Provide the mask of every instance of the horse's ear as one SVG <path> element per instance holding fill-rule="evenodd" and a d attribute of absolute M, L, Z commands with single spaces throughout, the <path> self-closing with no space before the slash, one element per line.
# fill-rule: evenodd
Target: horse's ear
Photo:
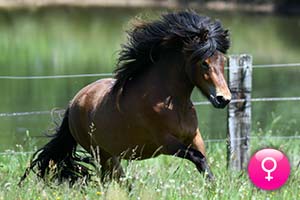
<path fill-rule="evenodd" d="M 227 29 L 226 29 L 223 34 L 225 38 L 228 38 L 230 34 L 229 30 Z"/>
<path fill-rule="evenodd" d="M 141 29 L 145 28 L 148 24 L 148 22 L 140 18 L 134 18 L 134 19 L 130 21 L 130 25 L 135 29 Z"/>

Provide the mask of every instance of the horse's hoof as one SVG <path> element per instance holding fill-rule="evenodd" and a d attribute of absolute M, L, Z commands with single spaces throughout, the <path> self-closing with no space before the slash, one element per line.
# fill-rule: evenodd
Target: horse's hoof
<path fill-rule="evenodd" d="M 210 182 L 214 182 L 216 179 L 214 175 L 210 172 L 210 174 L 209 172 L 206 176 L 206 179 Z"/>

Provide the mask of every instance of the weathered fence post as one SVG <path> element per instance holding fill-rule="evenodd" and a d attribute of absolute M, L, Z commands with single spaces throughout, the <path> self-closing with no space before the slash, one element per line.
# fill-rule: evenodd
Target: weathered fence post
<path fill-rule="evenodd" d="M 228 73 L 229 87 L 232 93 L 232 100 L 228 107 L 228 130 L 227 135 L 228 139 L 227 152 L 227 161 L 229 169 L 237 170 L 246 169 L 249 156 L 249 138 L 251 130 L 251 101 L 252 75 L 252 56 L 243 54 L 245 55 L 234 55 L 230 56 L 229 61 L 229 69 Z"/>

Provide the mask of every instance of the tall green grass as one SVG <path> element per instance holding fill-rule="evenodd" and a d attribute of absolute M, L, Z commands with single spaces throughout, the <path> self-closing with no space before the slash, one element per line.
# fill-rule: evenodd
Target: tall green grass
<path fill-rule="evenodd" d="M 127 183 L 131 184 L 131 191 L 125 184 L 112 182 L 101 183 L 100 179 L 96 176 L 88 185 L 83 185 L 80 181 L 71 187 L 66 183 L 59 185 L 55 183 L 46 183 L 40 180 L 32 173 L 19 188 L 17 184 L 29 161 L 30 155 L 21 153 L 16 155 L 0 155 L 0 200 L 15 199 L 108 199 L 114 200 L 135 199 L 149 200 L 154 199 L 186 200 L 195 199 L 257 199 L 267 199 L 290 200 L 300 199 L 300 169 L 295 166 L 300 162 L 299 151 L 300 153 L 300 140 L 288 140 L 260 139 L 251 141 L 251 152 L 253 153 L 257 150 L 264 147 L 274 147 L 286 153 L 292 166 L 291 174 L 287 183 L 281 189 L 274 191 L 264 191 L 257 188 L 249 181 L 246 171 L 239 172 L 231 171 L 226 168 L 226 143 L 208 143 L 208 157 L 210 165 L 216 177 L 216 181 L 212 183 L 206 181 L 197 171 L 192 163 L 186 160 L 169 156 L 160 156 L 157 158 L 141 161 L 133 161 L 129 162 L 125 161 L 122 164 L 126 172 L 126 177 L 123 183 Z"/>

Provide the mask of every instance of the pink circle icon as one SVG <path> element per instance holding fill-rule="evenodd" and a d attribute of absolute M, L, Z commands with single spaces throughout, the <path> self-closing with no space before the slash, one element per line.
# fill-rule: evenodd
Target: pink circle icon
<path fill-rule="evenodd" d="M 287 182 L 290 172 L 290 165 L 287 157 L 282 152 L 275 149 L 268 148 L 260 150 L 253 155 L 250 160 L 248 166 L 248 174 L 250 179 L 255 186 L 264 190 L 274 190 L 279 188 Z"/>

